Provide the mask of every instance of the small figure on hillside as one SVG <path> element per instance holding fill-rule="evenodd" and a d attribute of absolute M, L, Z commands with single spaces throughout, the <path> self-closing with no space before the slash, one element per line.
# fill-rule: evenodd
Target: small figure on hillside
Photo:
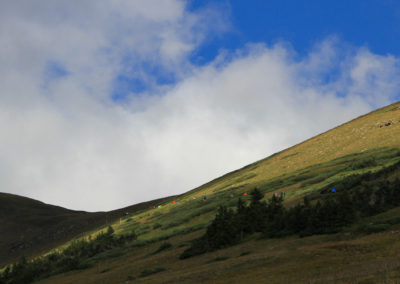
<path fill-rule="evenodd" d="M 206 201 L 207 199 L 206 195 L 203 195 L 202 198 L 203 201 Z"/>
<path fill-rule="evenodd" d="M 335 193 L 336 191 L 336 189 L 334 188 L 332 188 L 332 193 Z"/>

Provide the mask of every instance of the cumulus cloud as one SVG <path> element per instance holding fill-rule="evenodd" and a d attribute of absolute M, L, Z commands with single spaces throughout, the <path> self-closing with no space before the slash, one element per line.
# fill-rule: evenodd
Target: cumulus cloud
<path fill-rule="evenodd" d="M 109 210 L 143 201 L 187 191 L 218 176 L 276 152 L 398 98 L 400 77 L 399 58 L 374 54 L 364 47 L 346 47 L 338 39 L 330 38 L 320 43 L 306 56 L 299 56 L 286 42 L 271 46 L 263 44 L 251 44 L 235 52 L 222 52 L 214 61 L 199 67 L 190 62 L 190 56 L 208 36 L 226 31 L 228 27 L 223 21 L 223 11 L 207 9 L 189 13 L 183 1 L 57 1 L 10 1 L 0 4 L 0 130 L 0 181 L 1 191 L 23 195 L 70 208 L 90 210 Z M 142 92 L 125 92 L 121 100 L 114 99 L 120 76 L 146 84 Z M 158 80 L 157 76 L 173 77 L 167 82 Z"/>

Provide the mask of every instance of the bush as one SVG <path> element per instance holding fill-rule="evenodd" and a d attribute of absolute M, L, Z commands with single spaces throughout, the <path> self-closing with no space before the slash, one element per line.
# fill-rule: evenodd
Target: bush
<path fill-rule="evenodd" d="M 211 261 L 223 261 L 229 259 L 229 257 L 225 256 L 219 256 L 215 258 Z"/>
<path fill-rule="evenodd" d="M 361 233 L 371 234 L 380 232 L 385 231 L 389 229 L 391 225 L 389 224 L 384 223 L 382 224 L 371 224 L 365 225 L 367 224 L 362 225 L 357 228 L 357 232 L 363 232 Z"/>
<path fill-rule="evenodd" d="M 153 229 L 157 229 L 161 227 L 162 227 L 162 225 L 158 223 L 157 223 L 153 225 Z"/>
<path fill-rule="evenodd" d="M 158 249 L 151 254 L 156 254 L 163 251 L 173 247 L 172 244 L 168 243 L 169 242 L 166 242 L 162 243 Z"/>
<path fill-rule="evenodd" d="M 202 254 L 208 251 L 208 244 L 206 239 L 203 237 L 204 238 L 200 238 L 193 241 L 191 246 L 182 253 L 179 258 L 181 259 L 185 259 L 190 257 Z"/>
<path fill-rule="evenodd" d="M 349 167 L 349 169 L 354 170 L 360 169 L 377 166 L 378 164 L 374 158 L 372 157 L 367 157 L 369 158 L 364 158 L 356 161 L 352 163 Z"/>
<path fill-rule="evenodd" d="M 130 275 L 127 276 L 127 281 L 132 281 L 136 279 L 134 276 Z"/>
<path fill-rule="evenodd" d="M 163 267 L 156 267 L 158 268 L 150 269 L 145 269 L 142 271 L 141 272 L 139 276 L 141 277 L 145 277 L 150 275 L 158 273 L 167 270 Z"/>

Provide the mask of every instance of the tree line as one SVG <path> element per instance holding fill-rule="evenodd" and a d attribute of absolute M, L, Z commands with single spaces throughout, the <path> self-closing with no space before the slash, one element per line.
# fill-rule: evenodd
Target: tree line
<path fill-rule="evenodd" d="M 273 196 L 268 202 L 262 200 L 264 196 L 257 188 L 252 191 L 250 203 L 246 204 L 240 197 L 234 210 L 224 206 L 220 206 L 215 217 L 203 236 L 193 241 L 191 246 L 180 255 L 181 259 L 231 246 L 240 242 L 245 237 L 259 231 L 264 238 L 280 237 L 297 234 L 302 237 L 317 234 L 329 234 L 339 232 L 342 228 L 355 222 L 361 218 L 371 216 L 385 211 L 400 205 L 400 179 L 391 182 L 386 179 L 387 174 L 400 168 L 400 162 L 392 166 L 384 169 L 377 173 L 368 173 L 361 175 L 352 175 L 338 182 L 334 192 L 332 192 L 332 185 L 327 186 L 314 198 L 318 200 L 310 200 L 313 198 L 305 197 L 303 202 L 291 208 L 284 208 L 282 197 Z"/>
<path fill-rule="evenodd" d="M 263 238 L 280 237 L 297 234 L 302 237 L 317 234 L 326 234 L 339 232 L 343 227 L 351 224 L 364 217 L 375 215 L 400 205 L 400 179 L 391 182 L 387 179 L 388 175 L 400 169 L 400 162 L 399 162 L 376 173 L 368 173 L 361 175 L 352 175 L 345 178 L 320 190 L 317 195 L 305 197 L 303 202 L 291 208 L 284 207 L 282 197 L 273 196 L 268 202 L 263 200 L 264 196 L 257 188 L 250 193 L 250 203 L 239 198 L 234 209 L 224 206 L 220 206 L 214 219 L 203 236 L 193 241 L 192 245 L 180 255 L 181 259 L 231 246 L 238 243 L 248 236 L 259 232 Z M 136 233 L 116 236 L 111 226 L 107 231 L 87 240 L 75 240 L 65 249 L 29 261 L 23 257 L 17 262 L 6 267 L 0 274 L 0 284 L 9 284 L 28 283 L 60 273 L 76 269 L 82 269 L 90 266 L 90 259 L 96 255 L 115 248 L 122 247 L 128 242 L 136 239 Z M 331 190 L 334 185 L 336 189 L 335 193 Z"/>

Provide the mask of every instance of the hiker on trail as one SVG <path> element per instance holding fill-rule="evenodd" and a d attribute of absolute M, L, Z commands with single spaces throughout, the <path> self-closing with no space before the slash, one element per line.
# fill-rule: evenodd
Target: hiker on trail
<path fill-rule="evenodd" d="M 203 201 L 206 201 L 207 199 L 206 195 L 203 195 L 202 198 Z"/>

